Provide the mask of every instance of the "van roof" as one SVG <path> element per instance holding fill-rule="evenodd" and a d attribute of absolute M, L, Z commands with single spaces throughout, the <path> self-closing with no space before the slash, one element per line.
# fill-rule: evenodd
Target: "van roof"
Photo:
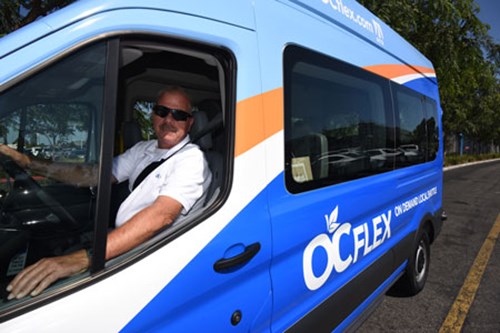
<path fill-rule="evenodd" d="M 80 0 L 6 36 L 1 39 L 0 59 L 20 48 L 59 29 L 83 19 L 101 13 L 121 9 L 150 9 L 182 13 L 198 17 L 202 17 L 251 30 L 256 30 L 255 10 L 254 6 L 257 1 L 262 11 L 271 0 L 219 0 L 214 2 L 190 0 L 177 1 L 151 0 L 139 2 L 135 0 Z M 430 61 L 398 34 L 364 7 L 352 0 L 281 0 L 277 2 L 306 13 L 334 27 L 340 28 L 351 33 L 397 58 L 403 63 L 433 68 Z M 311 38 L 321 38 L 320 34 Z"/>
<path fill-rule="evenodd" d="M 0 53 L 0 59 L 14 51 L 44 36 L 85 18 L 90 17 L 99 13 L 121 9 L 146 9 L 163 10 L 180 13 L 184 13 L 189 15 L 208 18 L 212 20 L 223 22 L 250 30 L 254 30 L 254 18 L 253 3 L 249 0 L 241 0 L 237 1 L 229 0 L 219 0 L 216 2 L 210 2 L 189 0 L 177 1 L 151 0 L 139 2 L 135 0 L 80 0 L 62 9 L 56 11 L 0 39 L 1 46 Z"/>

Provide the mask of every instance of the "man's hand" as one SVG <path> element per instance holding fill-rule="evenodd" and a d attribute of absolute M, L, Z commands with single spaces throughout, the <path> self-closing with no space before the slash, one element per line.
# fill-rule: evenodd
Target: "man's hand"
<path fill-rule="evenodd" d="M 30 165 L 31 161 L 30 157 L 15 150 L 5 145 L 1 144 L 0 145 L 0 153 L 9 157 L 17 163 L 20 167 L 25 168 Z"/>
<path fill-rule="evenodd" d="M 85 250 L 80 250 L 68 255 L 50 258 L 45 258 L 26 268 L 16 276 L 8 286 L 7 291 L 11 293 L 8 296 L 8 300 L 22 298 L 30 294 L 30 296 L 37 296 L 50 285 L 61 278 L 68 277 L 85 271 L 90 265 L 90 261 Z"/>

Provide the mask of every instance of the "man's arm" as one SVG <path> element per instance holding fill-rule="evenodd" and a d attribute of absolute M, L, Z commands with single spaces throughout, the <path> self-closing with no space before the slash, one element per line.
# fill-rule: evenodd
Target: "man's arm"
<path fill-rule="evenodd" d="M 180 203 L 171 197 L 163 196 L 158 196 L 158 198 L 149 206 L 140 211 L 120 227 L 110 232 L 107 239 L 106 254 L 106 261 L 130 250 L 149 239 L 164 227 L 172 223 L 180 213 L 183 207 Z"/>
<path fill-rule="evenodd" d="M 182 209 L 182 205 L 176 200 L 166 196 L 159 196 L 153 203 L 136 214 L 122 226 L 112 231 L 108 236 L 106 250 L 106 261 L 126 252 L 147 240 L 162 228 L 172 223 L 180 213 Z M 43 259 L 33 265 L 26 268 L 16 276 L 6 289 L 9 293 L 8 299 L 18 298 L 19 299 L 29 294 L 34 297 L 39 294 L 50 285 L 59 279 L 77 274 L 82 272 L 89 268 L 90 261 L 85 250 L 80 250 L 68 255 Z"/>
<path fill-rule="evenodd" d="M 81 164 L 58 162 L 53 162 L 49 160 L 39 159 L 23 154 L 5 145 L 0 144 L 0 153 L 9 157 L 19 165 L 20 167 L 29 169 L 37 173 L 58 181 L 77 186 L 84 187 L 93 186 L 97 185 L 98 179 L 98 166 L 94 164 Z"/>

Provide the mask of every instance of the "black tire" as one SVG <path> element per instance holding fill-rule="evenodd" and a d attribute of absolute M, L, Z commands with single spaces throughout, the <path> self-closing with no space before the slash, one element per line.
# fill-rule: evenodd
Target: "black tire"
<path fill-rule="evenodd" d="M 417 241 L 413 249 L 403 276 L 397 281 L 391 289 L 388 294 L 395 296 L 407 297 L 417 295 L 424 287 L 429 274 L 430 256 L 430 246 L 429 235 L 425 229 L 420 232 Z"/>

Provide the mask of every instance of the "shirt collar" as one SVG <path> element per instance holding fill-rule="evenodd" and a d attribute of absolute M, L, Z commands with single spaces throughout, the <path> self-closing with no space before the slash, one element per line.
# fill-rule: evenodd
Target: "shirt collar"
<path fill-rule="evenodd" d="M 189 133 L 187 136 L 176 145 L 173 147 L 169 149 L 159 149 L 158 146 L 158 141 L 156 140 L 152 140 L 153 142 L 149 146 L 147 149 L 147 154 L 150 155 L 156 155 L 158 149 L 162 151 L 163 151 L 161 158 L 163 159 L 166 158 L 182 148 L 189 143 L 191 139 L 190 138 Z"/>

